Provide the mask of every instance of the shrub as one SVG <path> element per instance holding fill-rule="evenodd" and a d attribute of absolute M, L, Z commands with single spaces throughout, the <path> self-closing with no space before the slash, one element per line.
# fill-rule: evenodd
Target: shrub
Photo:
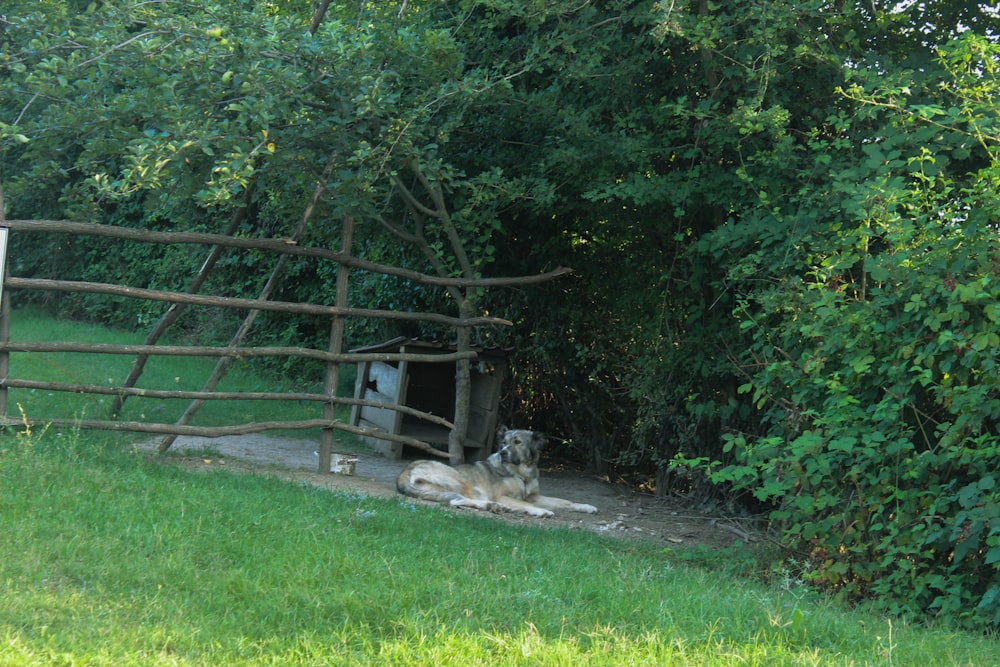
<path fill-rule="evenodd" d="M 794 241 L 811 268 L 803 274 L 743 262 L 739 269 L 755 278 L 769 271 L 773 281 L 769 290 L 747 289 L 736 311 L 752 341 L 743 361 L 747 379 L 740 391 L 755 402 L 759 427 L 725 434 L 724 453 L 736 458 L 732 465 L 709 462 L 710 456 L 686 462 L 710 471 L 713 479 L 750 492 L 773 507 L 772 519 L 783 531 L 789 547 L 809 555 L 813 581 L 852 599 L 871 598 L 895 613 L 934 616 L 969 627 L 1000 626 L 1000 378 L 1000 242 L 996 237 L 1000 169 L 997 109 L 983 102 L 983 90 L 997 90 L 996 46 L 969 35 L 940 52 L 939 64 L 949 81 L 930 80 L 925 91 L 907 86 L 887 91 L 879 81 L 844 93 L 867 106 L 879 125 L 855 157 L 832 171 L 825 221 Z M 946 88 L 954 106 L 907 105 L 906 98 L 934 95 Z"/>

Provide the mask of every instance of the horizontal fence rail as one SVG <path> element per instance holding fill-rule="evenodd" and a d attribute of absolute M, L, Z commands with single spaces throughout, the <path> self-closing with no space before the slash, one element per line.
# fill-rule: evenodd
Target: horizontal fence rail
<path fill-rule="evenodd" d="M 333 306 L 229 297 L 210 296 L 123 286 L 104 283 L 10 277 L 4 282 L 7 288 L 14 289 L 92 293 L 174 303 L 203 306 L 316 315 L 427 322 L 449 326 L 475 326 L 512 325 L 511 321 L 492 317 L 478 317 L 465 319 L 438 314 L 351 308 L 340 308 Z"/>
<path fill-rule="evenodd" d="M 573 272 L 569 267 L 559 267 L 550 271 L 528 276 L 469 279 L 432 276 L 415 271 L 366 261 L 344 253 L 316 247 L 300 245 L 292 239 L 256 239 L 208 233 L 184 232 L 162 232 L 88 223 L 48 220 L 16 220 L 5 220 L 4 225 L 12 231 L 102 236 L 117 239 L 164 244 L 193 244 L 214 245 L 232 248 L 266 250 L 281 254 L 324 259 L 352 268 L 403 278 L 417 283 L 436 286 L 475 287 L 489 287 L 530 284 L 547 281 Z"/>
<path fill-rule="evenodd" d="M 331 429 L 366 437 L 374 437 L 400 443 L 422 449 L 429 446 L 422 441 L 404 436 L 383 432 L 374 432 L 337 421 L 319 419 L 296 421 L 273 421 L 214 427 L 144 422 L 108 420 L 97 420 L 43 419 L 4 417 L 0 419 L 0 427 L 13 427 L 22 426 L 68 428 L 87 430 L 124 431 L 157 434 L 198 436 L 209 438 L 252 434 L 275 430 L 296 430 Z M 392 405 L 379 406 L 392 410 Z"/>
<path fill-rule="evenodd" d="M 0 387 L 115 396 L 130 396 L 161 399 L 206 400 L 250 400 L 273 401 L 308 401 L 355 406 L 385 408 L 387 404 L 370 400 L 332 396 L 319 393 L 287 392 L 215 392 L 172 390 L 159 390 L 130 387 L 116 387 L 88 384 L 52 382 L 7 378 L 0 380 Z M 454 428 L 452 422 L 441 417 L 403 405 L 397 405 L 393 410 L 448 428 Z"/>
<path fill-rule="evenodd" d="M 479 355 L 475 352 L 458 352 L 435 355 L 430 359 L 422 355 L 383 353 L 334 353 L 308 348 L 280 346 L 266 347 L 188 346 L 58 342 L 0 342 L 0 352 L 18 352 L 51 353 L 64 352 L 127 355 L 146 355 L 247 358 L 280 357 L 294 357 L 341 363 L 357 363 L 367 361 L 393 362 L 410 360 L 429 361 L 436 363 L 457 361 L 463 359 L 474 359 Z"/>

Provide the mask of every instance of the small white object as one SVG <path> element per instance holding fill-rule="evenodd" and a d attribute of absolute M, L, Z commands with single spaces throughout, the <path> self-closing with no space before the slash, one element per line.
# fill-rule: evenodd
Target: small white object
<path fill-rule="evenodd" d="M 355 473 L 355 467 L 358 460 L 357 456 L 336 454 L 332 457 L 331 466 L 331 473 L 353 476 Z"/>

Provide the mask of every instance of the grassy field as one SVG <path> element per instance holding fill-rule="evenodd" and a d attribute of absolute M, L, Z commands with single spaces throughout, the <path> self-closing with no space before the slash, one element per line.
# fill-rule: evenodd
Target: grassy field
<path fill-rule="evenodd" d="M 620 541 L 581 531 L 513 526 L 475 515 L 418 506 L 403 499 L 387 500 L 332 493 L 318 488 L 232 472 L 192 472 L 129 448 L 127 435 L 39 429 L 0 432 L 0 665 L 762 665 L 997 665 L 998 643 L 982 637 L 911 625 L 860 611 L 845 611 L 792 581 L 766 586 L 733 572 L 732 561 L 747 562 L 733 552 L 695 556 L 653 544 Z M 52 362 L 24 356 L 21 367 Z M 75 374 L 72 359 L 57 362 Z M 167 366 L 164 378 L 182 373 Z"/>
<path fill-rule="evenodd" d="M 118 444 L 103 444 L 91 434 L 0 435 L 0 665 L 568 665 L 994 665 L 998 645 L 984 638 L 912 626 L 859 612 L 846 612 L 797 587 L 768 587 L 712 567 L 697 566 L 656 545 L 618 541 L 580 531 L 509 526 L 486 518 L 416 506 L 408 502 L 334 494 L 317 488 L 228 472 L 196 473 L 149 459 Z"/>

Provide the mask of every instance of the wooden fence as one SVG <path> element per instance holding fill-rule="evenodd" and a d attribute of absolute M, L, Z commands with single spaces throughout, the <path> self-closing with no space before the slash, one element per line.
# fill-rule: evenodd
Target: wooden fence
<path fill-rule="evenodd" d="M 223 234 L 180 232 L 156 232 L 86 223 L 40 220 L 5 220 L 0 235 L 30 233 L 88 235 L 156 244 L 198 244 L 209 248 L 206 261 L 186 292 L 172 292 L 101 283 L 19 277 L 4 274 L 0 304 L 0 425 L 45 424 L 90 429 L 143 432 L 165 435 L 159 449 L 166 450 L 177 435 L 217 436 L 246 434 L 276 429 L 322 429 L 319 471 L 329 471 L 334 430 L 399 442 L 445 458 L 449 454 L 413 438 L 366 430 L 335 419 L 334 405 L 372 405 L 370 401 L 336 396 L 340 365 L 367 362 L 427 361 L 426 356 L 384 353 L 355 354 L 343 352 L 343 322 L 349 318 L 375 318 L 429 322 L 456 328 L 489 325 L 511 325 L 507 320 L 491 317 L 458 318 L 434 313 L 418 313 L 347 308 L 347 272 L 352 269 L 397 276 L 419 284 L 468 288 L 548 280 L 566 269 L 526 278 L 470 280 L 444 278 L 361 260 L 349 254 L 353 221 L 345 218 L 341 252 L 299 245 L 294 239 L 252 239 Z M 143 345 L 94 344 L 75 342 L 10 341 L 11 291 L 30 290 L 91 293 L 158 301 L 171 304 Z M 124 422 L 115 418 L 99 420 L 56 420 L 34 415 L 29 419 L 7 417 L 7 390 L 13 388 L 115 396 L 114 418 L 126 398 L 183 399 L 192 403 L 178 423 Z M 44 381 L 9 377 L 9 356 L 11 352 L 42 354 L 54 352 L 76 352 L 135 356 L 135 362 L 130 377 L 117 387 Z M 323 393 L 218 392 L 213 390 L 233 359 L 258 357 L 299 357 L 327 363 L 326 385 Z M 219 254 L 225 248 L 273 252 L 277 260 L 271 279 L 257 298 L 236 298 L 198 294 Z M 241 343 L 259 311 L 273 311 L 329 318 L 332 324 L 328 350 L 276 346 L 244 347 Z M 250 314 L 228 346 L 177 346 L 156 344 L 159 338 L 187 305 L 249 310 Z M 256 422 L 206 427 L 187 423 L 204 401 L 233 399 L 263 401 L 312 401 L 322 408 L 315 420 Z M 270 289 L 286 260 L 293 255 L 338 264 L 337 304 L 333 305 L 270 301 Z M 218 358 L 216 372 L 201 391 L 155 390 L 134 387 L 149 355 L 180 355 Z M 451 429 L 454 425 L 442 418 L 401 405 L 377 404 Z M 475 351 L 435 355 L 434 361 L 445 363 L 477 357 Z M 229 228 L 235 231 L 237 216 Z"/>

